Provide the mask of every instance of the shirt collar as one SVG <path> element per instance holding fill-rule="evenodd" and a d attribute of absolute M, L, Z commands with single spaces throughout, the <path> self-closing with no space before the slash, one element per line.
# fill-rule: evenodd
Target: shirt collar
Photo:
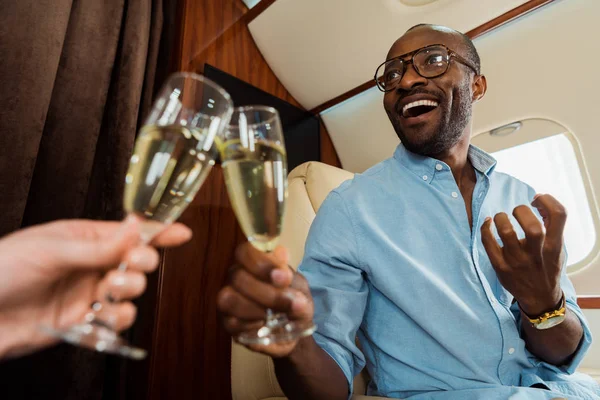
<path fill-rule="evenodd" d="M 497 163 L 496 159 L 488 153 L 474 145 L 470 144 L 468 154 L 469 159 L 474 168 L 479 171 L 486 175 L 488 175 L 494 170 Z"/>
<path fill-rule="evenodd" d="M 394 153 L 394 158 L 402 165 L 416 175 L 426 181 L 431 182 L 433 177 L 436 172 L 449 171 L 450 167 L 442 161 L 429 157 L 416 154 L 409 151 L 400 143 Z M 473 145 L 469 145 L 468 158 L 475 169 L 487 176 L 492 172 L 496 165 L 496 160 L 488 153 Z M 441 169 L 437 166 L 441 164 Z"/>

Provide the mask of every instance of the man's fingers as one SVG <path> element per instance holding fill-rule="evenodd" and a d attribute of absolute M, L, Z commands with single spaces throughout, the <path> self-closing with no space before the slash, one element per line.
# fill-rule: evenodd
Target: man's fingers
<path fill-rule="evenodd" d="M 518 237 L 513 227 L 507 214 L 502 212 L 495 215 L 494 220 L 495 225 L 501 240 L 502 240 L 505 250 L 510 254 L 518 255 L 521 250 L 521 245 L 519 241 Z"/>
<path fill-rule="evenodd" d="M 290 297 L 292 298 L 292 303 L 290 309 L 287 313 L 288 318 L 291 320 L 312 320 L 314 315 L 314 305 L 312 301 L 302 292 L 297 290 L 288 289 Z"/>
<path fill-rule="evenodd" d="M 279 263 L 278 268 L 272 269 L 270 275 L 271 283 L 277 287 L 282 288 L 288 287 L 291 284 L 294 277 L 294 272 L 289 265 L 289 253 L 288 249 L 282 246 L 279 246 L 274 250 L 273 255 Z"/>
<path fill-rule="evenodd" d="M 520 225 L 525 233 L 526 245 L 527 251 L 537 259 L 538 261 L 541 260 L 541 252 L 545 235 L 544 228 L 539 220 L 530 208 L 525 205 L 516 207 L 513 211 L 513 215 Z"/>
<path fill-rule="evenodd" d="M 291 282 L 293 275 L 287 266 L 287 252 L 278 248 L 273 253 L 265 253 L 258 250 L 249 243 L 244 243 L 236 248 L 236 260 L 247 271 L 261 281 L 271 283 L 275 280 L 278 286 L 283 287 Z M 274 272 L 275 268 L 279 271 Z"/>
<path fill-rule="evenodd" d="M 289 309 L 291 305 L 291 300 L 286 289 L 279 289 L 270 284 L 260 280 L 243 268 L 236 268 L 231 275 L 231 287 L 250 300 L 264 307 L 280 311 L 285 311 Z"/>
<path fill-rule="evenodd" d="M 249 300 L 236 291 L 231 286 L 227 286 L 219 292 L 217 300 L 217 305 L 220 312 L 226 315 L 246 320 L 258 320 L 265 319 L 266 309 L 256 303 Z"/>
<path fill-rule="evenodd" d="M 288 314 L 289 319 L 312 320 L 314 315 L 314 304 L 310 295 L 310 289 L 307 279 L 300 273 L 295 271 L 294 277 L 289 289 L 287 288 L 288 296 L 292 298 L 292 302 L 290 310 Z"/>
<path fill-rule="evenodd" d="M 491 217 L 487 217 L 481 227 L 481 234 L 482 242 L 490 260 L 493 267 L 496 268 L 504 268 L 505 264 L 504 258 L 503 254 L 502 249 L 497 242 L 493 234 L 491 229 L 492 219 Z"/>
<path fill-rule="evenodd" d="M 235 291 L 224 295 L 232 297 L 226 298 L 219 296 L 219 308 L 225 315 L 223 319 L 225 327 L 231 335 L 235 335 L 239 333 L 253 329 L 260 328 L 264 323 L 266 316 L 266 309 L 259 306 L 245 298 Z M 293 300 L 291 308 L 285 314 L 291 320 L 312 320 L 314 311 L 314 306 L 303 293 L 296 291 L 292 291 Z"/>
<path fill-rule="evenodd" d="M 152 241 L 152 245 L 160 247 L 168 247 L 177 246 L 182 244 L 188 241 L 192 238 L 192 233 L 191 229 L 184 225 L 180 223 L 174 223 L 167 228 L 156 236 Z"/>
<path fill-rule="evenodd" d="M 564 228 L 567 220 L 567 212 L 564 206 L 552 196 L 547 194 L 537 195 L 531 203 L 539 212 L 543 219 L 546 230 L 546 238 L 545 244 L 550 247 L 557 248 L 559 252 L 562 248 Z"/>
<path fill-rule="evenodd" d="M 264 324 L 264 315 L 262 320 L 255 320 L 251 321 L 245 320 L 232 316 L 226 316 L 223 320 L 224 325 L 227 331 L 230 335 L 235 336 L 243 332 L 247 332 L 261 328 Z"/>
<path fill-rule="evenodd" d="M 306 294 L 310 294 L 310 287 L 307 280 L 306 279 L 301 273 L 295 271 L 293 280 L 291 285 L 289 286 L 292 288 L 300 291 Z"/>

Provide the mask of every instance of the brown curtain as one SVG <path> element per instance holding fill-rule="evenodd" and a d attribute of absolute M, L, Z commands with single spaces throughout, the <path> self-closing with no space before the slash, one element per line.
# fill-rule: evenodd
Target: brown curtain
<path fill-rule="evenodd" d="M 123 182 L 138 123 L 148 108 L 153 93 L 160 38 L 163 25 L 162 0 L 0 0 L 0 173 L 0 236 L 24 226 L 61 218 L 89 218 L 118 219 L 122 217 L 121 204 Z M 41 353 L 0 365 L 0 398 L 71 399 L 110 399 L 113 395 L 102 392 L 107 378 L 105 357 L 92 352 L 62 345 Z"/>

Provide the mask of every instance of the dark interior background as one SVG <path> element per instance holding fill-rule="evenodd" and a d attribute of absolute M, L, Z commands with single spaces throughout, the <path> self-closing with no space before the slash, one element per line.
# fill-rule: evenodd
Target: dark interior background
<path fill-rule="evenodd" d="M 292 170 L 297 166 L 308 161 L 321 161 L 320 146 L 320 128 L 318 118 L 312 114 L 258 88 L 209 64 L 204 65 L 204 75 L 220 85 L 231 95 L 235 106 L 264 105 L 272 107 L 278 110 L 283 127 L 288 160 L 288 171 Z"/>

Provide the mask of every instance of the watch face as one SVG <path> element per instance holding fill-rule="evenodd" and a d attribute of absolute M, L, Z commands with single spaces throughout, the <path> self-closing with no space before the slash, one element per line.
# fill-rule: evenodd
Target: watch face
<path fill-rule="evenodd" d="M 565 320 L 566 316 L 564 315 L 560 315 L 562 316 L 558 316 L 552 317 L 546 320 L 539 323 L 535 326 L 538 330 L 542 330 L 551 328 L 561 323 Z"/>

